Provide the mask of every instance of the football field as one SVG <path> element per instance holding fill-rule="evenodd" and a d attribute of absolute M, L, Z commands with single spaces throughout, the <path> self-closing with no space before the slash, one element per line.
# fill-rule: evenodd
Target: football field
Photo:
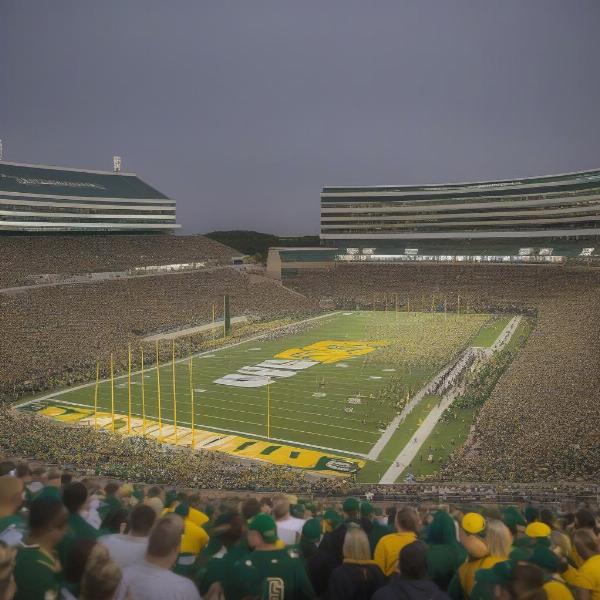
<path fill-rule="evenodd" d="M 162 345 L 159 367 L 146 361 L 142 374 L 139 351 L 133 353 L 131 376 L 125 374 L 50 394 L 22 406 L 50 417 L 133 435 L 152 436 L 166 443 L 221 450 L 240 456 L 317 470 L 346 472 L 364 467 L 369 454 L 390 423 L 415 393 L 464 348 L 499 327 L 497 318 L 482 314 L 353 311 L 331 313 L 239 342 L 226 343 L 218 349 L 175 361 Z"/>

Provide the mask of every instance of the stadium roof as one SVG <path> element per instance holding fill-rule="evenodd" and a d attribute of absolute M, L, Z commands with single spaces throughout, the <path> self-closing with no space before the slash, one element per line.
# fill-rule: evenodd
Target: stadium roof
<path fill-rule="evenodd" d="M 98 198 L 163 199 L 167 197 L 141 180 L 134 173 L 115 173 L 111 171 L 96 171 L 40 165 L 34 165 L 6 162 L 0 161 L 0 192 L 10 194 L 83 197 Z"/>
<path fill-rule="evenodd" d="M 322 189 L 323 194 L 356 193 L 373 193 L 377 194 L 399 192 L 424 192 L 429 193 L 463 191 L 465 187 L 470 191 L 477 191 L 513 188 L 550 187 L 558 185 L 579 185 L 600 182 L 600 170 L 594 170 L 536 177 L 501 180 L 468 182 L 460 182 L 443 184 L 407 185 L 349 186 L 326 186 Z"/>

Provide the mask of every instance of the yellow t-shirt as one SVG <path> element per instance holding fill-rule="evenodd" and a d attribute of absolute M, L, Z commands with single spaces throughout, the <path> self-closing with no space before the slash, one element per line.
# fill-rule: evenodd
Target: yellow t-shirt
<path fill-rule="evenodd" d="M 600 600 L 600 554 L 591 557 L 584 562 L 574 575 L 568 578 L 569 583 L 575 586 L 592 592 L 591 597 L 592 600 Z"/>
<path fill-rule="evenodd" d="M 182 536 L 180 553 L 187 553 L 195 555 L 198 555 L 207 544 L 209 540 L 209 537 L 205 530 L 194 523 L 188 517 L 184 521 L 184 531 Z"/>
<path fill-rule="evenodd" d="M 383 536 L 377 544 L 374 554 L 374 559 L 386 576 L 389 576 L 397 570 L 399 554 L 400 550 L 405 546 L 417 540 L 415 532 L 398 532 Z"/>
<path fill-rule="evenodd" d="M 546 592 L 547 596 L 547 600 L 574 600 L 572 593 L 566 585 L 556 580 L 552 580 L 545 583 L 543 587 Z"/>
<path fill-rule="evenodd" d="M 475 575 L 478 570 L 483 569 L 491 569 L 496 564 L 508 560 L 508 557 L 489 556 L 477 559 L 473 559 L 462 564 L 459 568 L 458 573 L 463 594 L 467 598 L 469 597 L 475 584 Z"/>
<path fill-rule="evenodd" d="M 199 510 L 189 506 L 189 511 L 188 518 L 195 524 L 199 527 L 201 527 L 209 521 L 209 517 L 204 513 Z"/>

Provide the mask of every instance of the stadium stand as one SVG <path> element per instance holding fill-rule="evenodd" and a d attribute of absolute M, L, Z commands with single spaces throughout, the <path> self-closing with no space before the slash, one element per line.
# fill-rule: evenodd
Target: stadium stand
<path fill-rule="evenodd" d="M 446 299 L 449 307 L 456 307 L 458 295 L 474 309 L 512 312 L 533 311 L 537 313 L 537 325 L 528 342 L 502 377 L 481 411 L 472 434 L 464 447 L 446 469 L 444 475 L 447 479 L 496 481 L 503 480 L 526 481 L 594 479 L 600 475 L 600 457 L 597 428 L 600 409 L 597 400 L 600 383 L 600 361 L 596 348 L 600 330 L 600 271 L 576 267 L 469 265 L 414 264 L 410 265 L 342 265 L 326 271 L 304 272 L 288 282 L 293 288 L 328 306 L 346 307 L 372 307 L 374 294 L 398 294 L 403 299 L 409 298 L 417 311 L 423 294 L 430 300 L 433 294 Z"/>
<path fill-rule="evenodd" d="M 117 371 L 126 363 L 127 343 L 134 343 L 145 335 L 210 322 L 213 303 L 220 309 L 224 294 L 230 294 L 232 311 L 237 315 L 246 315 L 256 320 L 309 314 L 316 309 L 316 304 L 264 277 L 248 275 L 228 266 L 197 272 L 107 281 L 100 283 L 33 288 L 10 295 L 0 295 L 0 312 L 2 321 L 3 343 L 0 349 L 0 393 L 13 399 L 24 393 L 82 381 L 93 376 L 96 360 L 105 360 L 114 351 Z M 190 351 L 192 341 L 178 345 L 180 352 Z"/>
<path fill-rule="evenodd" d="M 82 236 L 0 236 L 0 255 L 2 259 L 2 268 L 0 272 L 0 287 L 35 284 L 42 274 L 61 274 L 66 275 L 113 271 L 123 271 L 140 267 L 204 261 L 211 261 L 210 264 L 225 265 L 231 264 L 232 257 L 237 256 L 239 252 L 203 236 L 140 235 Z"/>
<path fill-rule="evenodd" d="M 236 494 L 229 492 L 143 484 L 61 471 L 55 467 L 7 459 L 0 463 L 0 590 L 5 598 L 74 598 L 108 600 L 114 598 L 175 600 L 185 598 L 268 598 L 274 580 L 279 598 L 359 600 L 414 599 L 554 599 L 593 598 L 597 594 L 600 557 L 596 506 L 577 506 L 574 498 L 562 504 L 529 501 L 500 505 L 487 501 L 475 507 L 467 498 L 444 504 L 420 499 L 405 505 L 379 498 Z M 290 540 L 289 531 L 298 531 Z"/>

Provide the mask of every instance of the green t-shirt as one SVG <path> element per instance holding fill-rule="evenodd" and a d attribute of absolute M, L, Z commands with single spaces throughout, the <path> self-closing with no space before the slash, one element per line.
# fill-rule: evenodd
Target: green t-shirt
<path fill-rule="evenodd" d="M 225 594 L 228 600 L 233 600 L 247 596 L 259 597 L 263 600 L 309 600 L 316 597 L 303 565 L 302 561 L 297 558 L 297 552 L 290 553 L 289 548 L 274 550 L 257 550 L 235 562 L 233 572 L 237 573 L 236 581 L 225 587 Z"/>
<path fill-rule="evenodd" d="M 9 546 L 14 547 L 18 546 L 27 536 L 27 525 L 25 521 L 19 514 L 15 515 L 10 515 L 0 518 L 0 541 L 2 541 Z"/>
<path fill-rule="evenodd" d="M 80 539 L 89 539 L 94 540 L 104 533 L 94 528 L 78 514 L 74 513 L 70 513 L 68 517 L 68 527 L 64 537 L 57 546 L 57 551 L 62 563 L 66 564 L 69 559 L 69 555 L 75 542 Z"/>
<path fill-rule="evenodd" d="M 59 596 L 59 578 L 61 570 L 60 564 L 57 558 L 43 550 L 37 545 L 26 545 L 21 543 L 18 548 L 14 573 L 17 589 L 15 600 L 56 600 Z"/>
<path fill-rule="evenodd" d="M 228 549 L 224 554 L 218 553 L 209 560 L 204 569 L 201 570 L 198 577 L 198 585 L 201 595 L 206 594 L 212 584 L 220 581 L 224 589 L 227 600 L 229 600 L 226 591 L 225 583 L 227 579 L 233 571 L 235 563 L 239 561 L 249 553 L 248 549 L 246 544 L 238 543 Z"/>

